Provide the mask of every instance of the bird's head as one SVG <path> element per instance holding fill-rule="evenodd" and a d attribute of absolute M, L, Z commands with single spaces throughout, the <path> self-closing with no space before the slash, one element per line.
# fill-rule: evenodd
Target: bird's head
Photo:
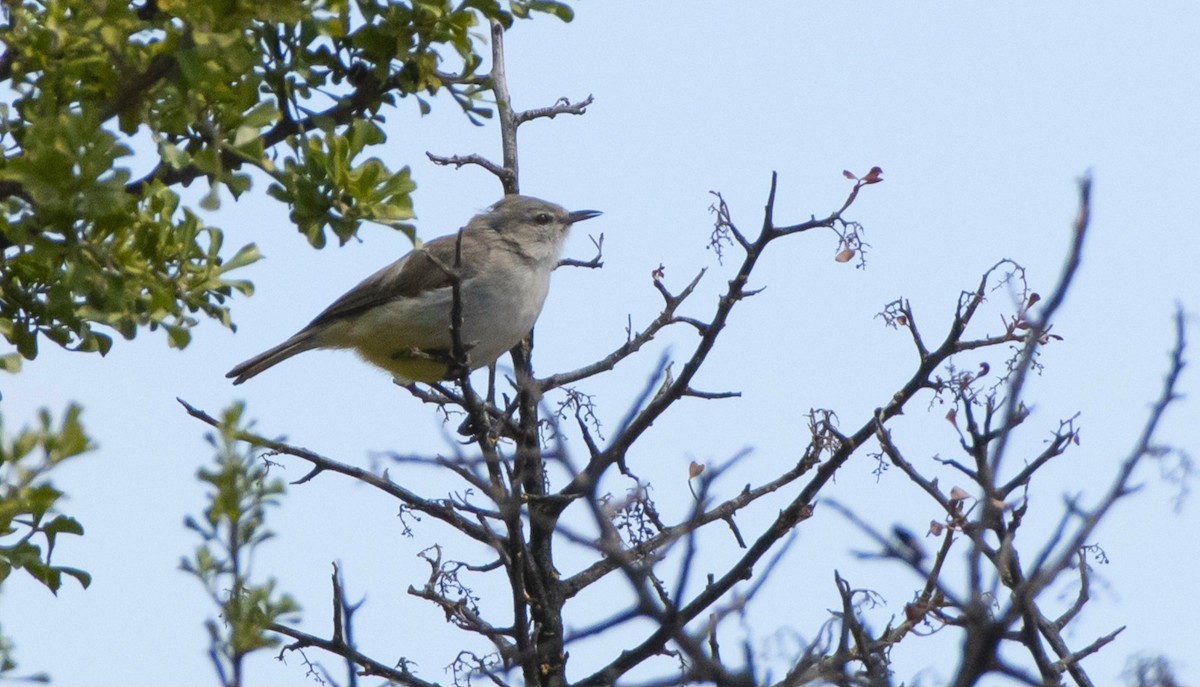
<path fill-rule="evenodd" d="M 487 212 L 475 218 L 484 222 L 488 228 L 522 244 L 543 242 L 559 247 L 568 229 L 575 223 L 598 216 L 601 212 L 592 210 L 569 211 L 557 204 L 527 196 L 509 195 L 489 208 Z"/>

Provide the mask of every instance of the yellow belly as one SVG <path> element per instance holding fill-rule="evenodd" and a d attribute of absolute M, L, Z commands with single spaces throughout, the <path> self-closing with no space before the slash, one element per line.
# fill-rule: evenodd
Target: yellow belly
<path fill-rule="evenodd" d="M 403 353 L 388 349 L 359 347 L 355 350 L 363 359 L 393 374 L 400 383 L 419 382 L 430 383 L 445 380 L 448 370 L 446 363 L 432 356 L 426 356 L 419 353 Z"/>

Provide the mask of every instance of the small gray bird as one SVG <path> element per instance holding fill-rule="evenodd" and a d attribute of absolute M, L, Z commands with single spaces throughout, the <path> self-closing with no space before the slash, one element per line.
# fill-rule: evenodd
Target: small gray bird
<path fill-rule="evenodd" d="M 351 348 L 369 362 L 393 374 L 399 382 L 433 382 L 447 378 L 452 348 L 451 322 L 452 282 L 445 269 L 455 268 L 457 233 L 433 239 L 357 284 L 286 341 L 234 367 L 227 375 L 236 385 L 301 352 L 319 348 Z M 548 292 L 550 277 L 559 261 L 567 230 L 575 223 L 602 214 L 592 210 L 570 212 L 555 204 L 527 196 L 509 195 L 469 221 L 461 235 L 460 296 L 463 320 L 460 335 L 472 370 L 491 364 L 528 334 L 539 315 Z"/>

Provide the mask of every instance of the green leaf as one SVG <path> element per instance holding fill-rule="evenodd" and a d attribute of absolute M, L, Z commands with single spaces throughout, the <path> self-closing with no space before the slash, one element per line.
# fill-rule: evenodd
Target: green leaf
<path fill-rule="evenodd" d="M 242 173 L 229 174 L 225 179 L 225 186 L 229 189 L 235 200 L 239 198 L 242 194 L 251 188 L 252 182 L 250 175 Z"/>
<path fill-rule="evenodd" d="M 548 0 L 529 0 L 528 5 L 530 10 L 551 14 L 566 22 L 572 21 L 574 17 L 574 12 L 566 3 Z"/>
<path fill-rule="evenodd" d="M 112 337 L 105 334 L 96 332 L 92 337 L 96 344 L 96 350 L 104 357 L 111 349 L 113 341 Z"/>
<path fill-rule="evenodd" d="M 216 186 L 212 186 L 209 190 L 202 198 L 200 202 L 200 207 L 211 212 L 219 211 L 220 205 L 220 197 Z"/>
<path fill-rule="evenodd" d="M 40 582 L 54 594 L 56 595 L 61 586 L 61 573 L 55 568 L 46 564 L 40 560 L 26 565 L 26 571 L 36 580 Z"/>
<path fill-rule="evenodd" d="M 241 248 L 230 258 L 222 262 L 221 269 L 222 273 L 250 265 L 262 259 L 262 256 L 256 244 L 252 243 L 246 245 Z"/>
<path fill-rule="evenodd" d="M 25 505 L 31 515 L 38 521 L 42 518 L 62 495 L 62 492 L 49 485 L 44 483 L 30 489 L 25 493 Z"/>
<path fill-rule="evenodd" d="M 73 403 L 68 406 L 58 434 L 57 441 L 53 442 L 53 449 L 49 451 L 51 461 L 56 463 L 69 458 L 77 456 L 92 449 L 93 445 L 86 433 L 80 420 L 82 412 L 82 407 Z"/>
<path fill-rule="evenodd" d="M 78 521 L 71 517 L 63 515 L 58 515 L 54 519 L 47 523 L 41 528 L 48 534 L 64 534 L 83 535 L 84 531 L 83 527 Z"/>
<path fill-rule="evenodd" d="M 22 364 L 22 356 L 17 353 L 9 353 L 0 356 L 0 370 L 15 374 L 20 371 Z"/>
<path fill-rule="evenodd" d="M 161 159 L 171 167 L 176 170 L 181 169 L 189 164 L 191 159 L 189 155 L 173 144 L 168 143 L 164 143 L 159 146 L 160 155 Z"/>
<path fill-rule="evenodd" d="M 191 335 L 187 328 L 169 324 L 164 326 L 167 329 L 169 345 L 174 348 L 183 349 L 190 343 Z"/>
<path fill-rule="evenodd" d="M 261 128 L 275 123 L 280 117 L 280 113 L 274 102 L 268 101 L 264 101 L 259 103 L 244 115 L 243 126 L 246 127 Z"/>
<path fill-rule="evenodd" d="M 57 566 L 56 570 L 61 573 L 66 574 L 74 578 L 78 581 L 82 588 L 87 589 L 90 585 L 92 581 L 92 576 L 87 572 L 81 569 L 65 566 Z"/>

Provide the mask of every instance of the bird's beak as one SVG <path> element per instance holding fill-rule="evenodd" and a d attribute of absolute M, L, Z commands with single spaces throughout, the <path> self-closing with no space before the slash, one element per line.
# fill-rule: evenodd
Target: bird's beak
<path fill-rule="evenodd" d="M 602 214 L 600 211 L 592 210 L 580 210 L 578 211 L 573 211 L 568 213 L 568 220 L 571 224 L 593 218 Z"/>

